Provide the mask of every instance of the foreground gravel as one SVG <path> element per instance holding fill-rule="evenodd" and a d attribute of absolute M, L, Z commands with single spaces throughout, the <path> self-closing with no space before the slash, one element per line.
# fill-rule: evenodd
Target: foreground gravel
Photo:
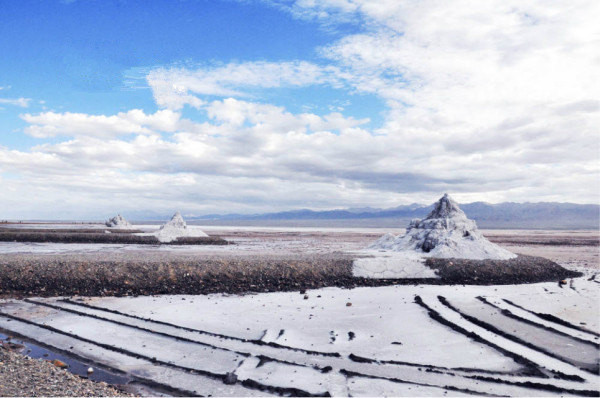
<path fill-rule="evenodd" d="M 0 396 L 70 396 L 91 397 L 132 396 L 116 389 L 103 382 L 95 382 L 84 379 L 43 360 L 33 359 L 8 349 L 0 344 Z"/>

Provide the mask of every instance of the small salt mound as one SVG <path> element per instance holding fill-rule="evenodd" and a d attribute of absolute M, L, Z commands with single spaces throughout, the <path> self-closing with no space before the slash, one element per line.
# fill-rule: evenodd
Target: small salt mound
<path fill-rule="evenodd" d="M 178 210 L 169 221 L 160 227 L 158 231 L 154 233 L 160 242 L 171 242 L 180 237 L 208 237 L 208 235 L 199 229 L 193 228 L 189 228 Z"/>
<path fill-rule="evenodd" d="M 119 214 L 118 215 L 112 218 L 105 222 L 105 226 L 112 228 L 119 228 L 123 229 L 132 228 L 132 224 L 131 224 L 123 217 Z"/>
<path fill-rule="evenodd" d="M 455 201 L 446 194 L 436 203 L 431 213 L 423 220 L 412 220 L 405 235 L 395 237 L 391 234 L 387 234 L 369 246 L 368 249 L 377 250 L 404 251 L 416 251 L 427 257 L 446 258 L 456 258 L 480 260 L 485 259 L 494 259 L 503 260 L 515 258 L 515 254 L 487 240 L 478 230 L 475 222 L 467 218 L 464 212 L 460 209 Z"/>

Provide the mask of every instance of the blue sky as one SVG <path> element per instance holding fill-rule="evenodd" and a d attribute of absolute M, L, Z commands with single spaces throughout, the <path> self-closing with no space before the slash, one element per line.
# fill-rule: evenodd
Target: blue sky
<path fill-rule="evenodd" d="M 48 109 L 95 114 L 109 114 L 133 108 L 155 111 L 157 107 L 140 71 L 162 65 L 189 65 L 226 63 L 234 61 L 285 60 L 303 59 L 319 62 L 316 49 L 347 33 L 360 30 L 358 25 L 341 24 L 332 29 L 324 29 L 315 21 L 300 20 L 262 3 L 196 0 L 182 1 L 131 1 L 117 0 L 49 1 L 26 0 L 22 1 L 3 1 L 0 29 L 0 54 L 12 54 L 0 61 L 0 87 L 11 87 L 6 95 L 33 98 L 28 113 Z M 332 103 L 348 102 L 348 95 L 330 88 L 325 90 L 292 93 L 285 90 L 270 94 L 269 101 L 297 110 L 308 107 L 323 108 Z M 0 128 L 4 131 L 12 131 L 26 126 L 16 112 L 0 111 Z M 375 97 L 356 94 L 352 99 L 357 113 L 368 114 L 380 105 Z M 19 134 L 1 134 L 0 143 L 23 149 L 34 143 L 29 137 Z"/>
<path fill-rule="evenodd" d="M 169 213 L 174 206 L 190 214 L 273 211 L 297 208 L 386 207 L 415 202 L 431 202 L 446 190 L 462 201 L 549 201 L 598 202 L 600 91 L 597 74 L 600 53 L 590 38 L 599 33 L 592 16 L 599 9 L 596 1 L 578 0 L 571 6 L 523 1 L 494 1 L 487 3 L 416 1 L 324 0 L 320 2 L 285 0 L 166 0 L 162 1 L 110 0 L 0 0 L 0 173 L 0 206 L 7 213 L 0 217 L 103 217 L 117 211 L 144 210 Z"/>

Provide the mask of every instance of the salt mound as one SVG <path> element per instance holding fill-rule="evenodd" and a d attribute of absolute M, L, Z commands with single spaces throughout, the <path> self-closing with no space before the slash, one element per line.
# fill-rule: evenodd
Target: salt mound
<path fill-rule="evenodd" d="M 105 226 L 112 228 L 132 228 L 132 224 L 131 224 L 123 217 L 119 214 L 118 215 L 112 218 L 105 222 Z"/>
<path fill-rule="evenodd" d="M 368 249 L 398 251 L 416 251 L 427 257 L 473 259 L 479 260 L 486 259 L 504 260 L 514 258 L 516 255 L 487 240 L 478 230 L 475 222 L 467 218 L 464 212 L 460 209 L 455 201 L 446 194 L 436 203 L 431 213 L 424 219 L 412 220 L 404 236 L 385 235 L 368 247 Z"/>
<path fill-rule="evenodd" d="M 186 223 L 178 210 L 173 216 L 170 221 L 161 226 L 159 230 L 154 234 L 160 242 L 170 242 L 175 240 L 180 237 L 208 237 L 208 235 L 199 229 L 192 229 L 188 228 Z"/>

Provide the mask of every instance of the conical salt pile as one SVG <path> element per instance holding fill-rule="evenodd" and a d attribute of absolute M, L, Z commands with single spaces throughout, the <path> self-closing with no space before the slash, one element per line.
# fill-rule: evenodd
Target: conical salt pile
<path fill-rule="evenodd" d="M 180 237 L 208 237 L 208 235 L 199 229 L 196 228 L 192 229 L 188 228 L 186 223 L 181 215 L 181 214 L 178 210 L 173 216 L 170 221 L 161 226 L 159 230 L 154 235 L 162 242 L 170 242 Z"/>
<path fill-rule="evenodd" d="M 119 214 L 118 215 L 112 218 L 105 222 L 105 226 L 112 228 L 131 228 L 132 226 L 126 219 Z"/>
<path fill-rule="evenodd" d="M 423 220 L 412 220 L 404 236 L 394 236 L 388 233 L 368 247 L 369 249 L 399 251 L 416 251 L 427 257 L 475 259 L 498 259 L 502 260 L 514 258 L 516 255 L 487 240 L 478 230 L 475 222 L 469 219 L 449 195 L 445 194 L 435 205 L 431 213 Z"/>
<path fill-rule="evenodd" d="M 166 223 L 160 227 L 161 230 L 166 228 L 167 229 L 187 229 L 187 225 L 180 213 L 178 210 L 172 217 L 171 220 Z"/>

